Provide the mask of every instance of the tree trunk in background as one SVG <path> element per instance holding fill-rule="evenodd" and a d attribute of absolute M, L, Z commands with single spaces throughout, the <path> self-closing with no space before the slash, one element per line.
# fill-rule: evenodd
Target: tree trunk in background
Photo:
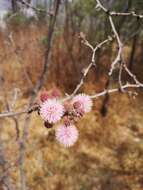
<path fill-rule="evenodd" d="M 52 0 L 49 0 L 49 11 L 53 10 L 52 9 Z"/>
<path fill-rule="evenodd" d="M 131 53 L 130 57 L 129 66 L 130 71 L 132 71 L 134 59 L 135 52 L 137 40 L 137 36 L 136 34 L 133 40 Z"/>
<path fill-rule="evenodd" d="M 12 9 L 13 13 L 16 13 L 18 10 L 17 1 L 15 0 L 11 0 Z"/>
<path fill-rule="evenodd" d="M 47 10 L 48 4 L 47 5 L 47 0 L 44 0 L 44 5 L 46 10 Z"/>
<path fill-rule="evenodd" d="M 124 23 L 125 23 L 126 19 L 125 17 L 122 17 L 119 22 L 117 26 L 117 30 L 120 35 L 120 32 Z M 132 0 L 128 0 L 126 4 L 125 5 L 123 12 L 129 12 L 130 9 L 132 5 Z"/>
<path fill-rule="evenodd" d="M 138 31 L 136 35 L 135 33 L 135 35 L 133 39 L 132 48 L 130 56 L 129 64 L 129 68 L 132 72 L 133 66 L 135 53 L 136 51 L 136 47 L 139 35 Z M 136 28 L 136 32 L 137 31 L 139 30 L 140 26 L 140 24 L 139 20 L 138 20 Z"/>
<path fill-rule="evenodd" d="M 76 60 L 75 59 L 73 53 L 74 41 L 74 37 L 76 32 L 73 26 L 72 25 L 72 20 L 73 20 L 71 11 L 69 2 L 67 1 L 69 0 L 65 0 L 65 19 L 64 30 L 64 34 L 65 44 L 67 48 L 69 56 L 73 65 L 74 70 L 76 73 L 78 69 L 77 68 Z M 78 73 L 77 74 L 78 76 Z"/>

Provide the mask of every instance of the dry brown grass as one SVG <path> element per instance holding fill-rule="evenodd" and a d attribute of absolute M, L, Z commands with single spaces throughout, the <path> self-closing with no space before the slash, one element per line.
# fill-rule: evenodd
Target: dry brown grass
<path fill-rule="evenodd" d="M 103 118 L 100 113 L 100 109 L 102 104 L 102 99 L 95 101 L 94 110 L 88 114 L 77 124 L 80 132 L 80 137 L 77 143 L 74 147 L 67 149 L 63 148 L 55 141 L 53 129 L 47 130 L 43 125 L 41 120 L 36 113 L 32 114 L 30 125 L 30 129 L 28 138 L 26 142 L 26 157 L 24 162 L 27 184 L 30 190 L 143 190 L 143 144 L 142 137 L 143 135 L 142 98 L 141 94 L 135 101 L 126 95 L 119 94 L 111 97 L 107 116 Z M 42 67 L 45 47 L 43 43 L 45 39 L 46 32 L 46 28 L 38 25 L 32 25 L 25 27 L 9 28 L 6 34 L 0 33 L 0 58 L 1 62 L 0 66 L 1 70 L 0 74 L 4 81 L 3 84 L 8 100 L 14 87 L 18 87 L 24 95 L 16 104 L 16 109 L 23 107 L 27 102 L 28 91 L 31 87 L 27 81 L 23 72 L 23 65 L 31 79 L 33 84 L 36 82 Z M 70 55 L 65 42 L 65 35 L 58 34 L 54 40 L 51 55 L 51 66 L 49 71 L 48 78 L 43 88 L 49 89 L 54 86 L 60 87 L 63 92 L 72 90 L 79 79 L 81 69 L 89 62 L 90 54 L 87 49 L 81 46 L 78 40 L 75 40 L 76 36 L 69 40 L 74 40 L 74 45 Z M 0 136 L 5 151 L 5 155 L 8 160 L 12 162 L 18 159 L 18 146 L 15 138 L 16 134 L 13 121 L 10 119 L 1 120 Z M 100 91 L 104 88 L 104 84 L 106 80 L 106 76 L 105 71 L 111 59 L 103 54 L 98 64 L 98 73 L 92 71 L 89 75 L 83 88 L 84 91 L 92 94 Z M 19 168 L 16 166 L 10 170 L 10 175 L 18 190 L 20 186 L 19 181 Z M 15 45 L 21 59 L 21 64 L 18 63 L 14 52 L 15 48 L 10 44 L 9 46 L 7 37 L 8 31 L 13 32 L 13 37 Z M 24 116 L 20 116 L 20 128 L 22 132 Z M 0 111 L 4 109 L 3 98 L 1 98 L 0 105 Z M 4 93 L 1 89 L 1 97 L 3 97 Z"/>
<path fill-rule="evenodd" d="M 56 141 L 54 137 L 54 130 L 52 129 L 47 130 L 43 125 L 41 120 L 36 113 L 32 115 L 29 134 L 26 144 L 25 170 L 27 179 L 27 183 L 30 189 L 41 190 L 85 190 L 107 189 L 110 190 L 124 190 L 128 189 L 135 190 L 142 190 L 143 164 L 142 158 L 143 154 L 142 137 L 143 133 L 142 122 L 143 124 L 142 111 L 142 105 L 139 97 L 135 100 L 130 99 L 125 95 L 118 95 L 112 97 L 107 117 L 103 118 L 99 113 L 100 101 L 95 101 L 95 106 L 94 111 L 88 114 L 77 124 L 80 132 L 80 137 L 76 145 L 68 149 L 61 147 Z M 6 156 L 9 160 L 16 160 L 18 157 L 18 147 L 15 138 L 15 133 L 14 124 L 9 120 L 4 120 L 1 129 L 0 136 L 4 145 Z M 19 187 L 19 170 L 18 167 L 12 169 L 10 173 L 15 184 Z M 20 118 L 20 128 L 23 128 L 23 117 Z"/>

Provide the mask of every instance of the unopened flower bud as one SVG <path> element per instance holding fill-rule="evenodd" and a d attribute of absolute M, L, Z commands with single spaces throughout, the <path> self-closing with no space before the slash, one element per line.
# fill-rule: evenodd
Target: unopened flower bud
<path fill-rule="evenodd" d="M 82 104 L 78 101 L 77 101 L 73 103 L 73 107 L 76 109 L 80 109 L 82 106 Z"/>
<path fill-rule="evenodd" d="M 90 112 L 92 107 L 92 101 L 90 97 L 91 96 L 89 96 L 85 94 L 78 94 L 80 95 L 76 95 L 73 99 L 72 102 L 75 109 L 79 109 L 77 108 L 83 109 L 84 113 Z"/>
<path fill-rule="evenodd" d="M 85 110 L 81 109 L 76 110 L 78 111 L 79 117 L 82 117 L 84 115 L 84 111 Z"/>
<path fill-rule="evenodd" d="M 69 126 L 71 123 L 71 121 L 69 117 L 67 116 L 64 117 L 64 122 L 65 126 Z"/>
<path fill-rule="evenodd" d="M 73 111 L 73 107 L 69 102 L 65 102 L 64 105 L 65 112 L 68 112 L 69 113 Z"/>
<path fill-rule="evenodd" d="M 59 89 L 56 88 L 52 90 L 51 95 L 53 98 L 59 98 L 61 95 L 61 93 Z"/>
<path fill-rule="evenodd" d="M 47 91 L 43 91 L 40 96 L 40 100 L 43 102 L 44 102 L 50 98 L 50 96 L 48 92 Z"/>
<path fill-rule="evenodd" d="M 47 122 L 44 122 L 44 126 L 47 128 L 52 128 L 53 126 L 53 125 Z"/>
<path fill-rule="evenodd" d="M 75 110 L 75 113 L 76 117 L 82 117 L 84 115 L 84 111 L 83 106 L 79 101 L 77 101 L 73 103 L 73 106 Z"/>

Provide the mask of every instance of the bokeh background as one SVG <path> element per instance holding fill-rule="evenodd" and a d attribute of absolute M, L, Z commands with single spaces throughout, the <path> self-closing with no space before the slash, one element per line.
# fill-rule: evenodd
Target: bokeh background
<path fill-rule="evenodd" d="M 117 93 L 111 95 L 108 103 L 107 115 L 103 116 L 102 111 L 103 101 L 104 97 L 95 100 L 93 111 L 89 113 L 81 119 L 77 125 L 80 132 L 79 141 L 72 147 L 67 149 L 58 144 L 55 139 L 54 133 L 54 129 L 48 129 L 44 127 L 43 122 L 37 113 L 33 113 L 29 116 L 25 115 L 19 115 L 15 117 L 5 118 L 0 118 L 0 189 L 19 190 L 143 190 L 143 96 L 142 89 L 136 89 L 138 96 L 134 97 L 130 96 L 126 93 Z M 41 74 L 44 66 L 45 54 L 50 41 L 48 33 L 50 27 L 51 17 L 46 13 L 54 10 L 56 0 L 45 0 L 25 1 L 33 7 L 43 10 L 38 12 L 16 0 L 0 0 L 0 112 L 12 111 L 16 112 L 21 111 L 26 109 L 33 94 L 33 89 Z M 91 62 L 91 51 L 80 42 L 79 33 L 82 32 L 86 35 L 86 39 L 94 46 L 108 37 L 112 33 L 108 19 L 106 14 L 101 11 L 96 9 L 96 0 L 61 0 L 51 41 L 48 62 L 48 68 L 43 85 L 35 96 L 35 102 L 43 90 L 59 89 L 63 95 L 71 93 L 80 80 L 83 69 Z M 139 19 L 129 16 L 130 17 L 115 16 L 114 20 L 117 30 L 124 45 L 123 50 L 126 63 L 130 69 L 142 83 L 143 79 L 143 19 Z M 108 78 L 108 71 L 112 62 L 117 52 L 117 45 L 115 39 L 97 52 L 96 57 L 96 66 L 89 72 L 84 84 L 78 92 L 84 92 L 90 95 L 100 92 L 105 89 L 105 84 Z M 107 9 L 118 12 L 129 12 L 134 11 L 139 14 L 143 14 L 143 0 L 102 0 L 102 2 Z M 117 86 L 118 75 L 118 71 L 115 69 L 112 79 L 112 87 Z M 130 78 L 124 74 L 123 81 L 133 82 Z"/>

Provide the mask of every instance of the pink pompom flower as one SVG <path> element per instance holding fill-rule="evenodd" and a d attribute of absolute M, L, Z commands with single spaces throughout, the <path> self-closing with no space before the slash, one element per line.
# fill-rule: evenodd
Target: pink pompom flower
<path fill-rule="evenodd" d="M 74 107 L 78 112 L 78 108 L 81 112 L 82 110 L 84 113 L 89 112 L 91 111 L 92 107 L 93 104 L 91 99 L 88 95 L 84 94 L 79 94 L 75 96 L 72 101 Z"/>
<path fill-rule="evenodd" d="M 79 134 L 77 128 L 73 125 L 65 126 L 67 125 L 60 125 L 56 130 L 56 138 L 59 143 L 66 147 L 69 147 L 74 145 L 78 138 Z"/>
<path fill-rule="evenodd" d="M 48 100 L 44 102 L 41 106 L 40 110 L 40 114 L 42 118 L 44 121 L 48 121 L 50 123 L 55 123 L 60 120 L 64 113 L 64 107 L 58 100 L 54 99 L 48 99 Z"/>

